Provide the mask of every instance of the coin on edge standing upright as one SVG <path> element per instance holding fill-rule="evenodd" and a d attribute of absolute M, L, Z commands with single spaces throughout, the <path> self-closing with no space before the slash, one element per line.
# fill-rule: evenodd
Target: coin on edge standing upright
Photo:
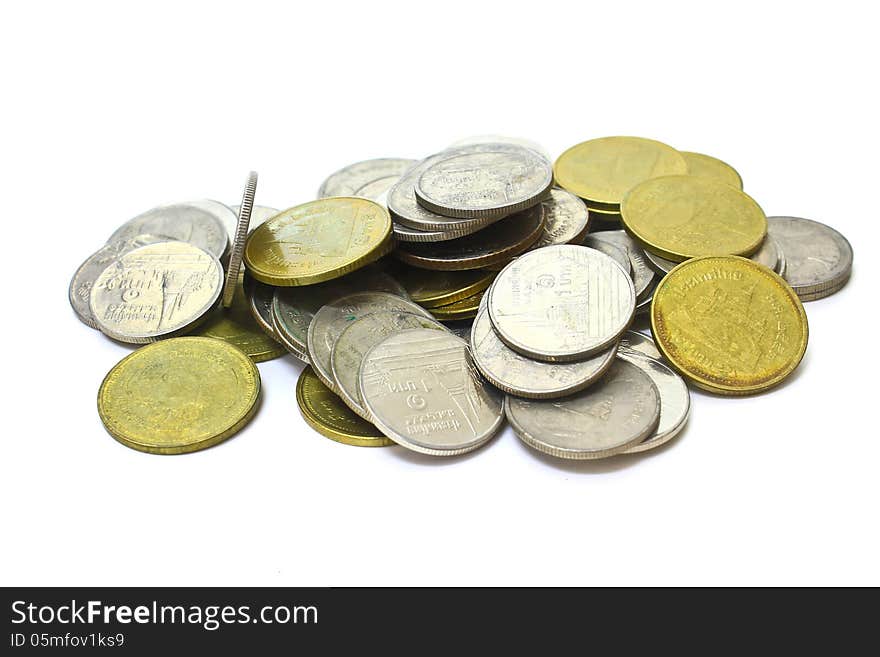
<path fill-rule="evenodd" d="M 336 394 L 331 391 L 317 376 L 310 366 L 305 366 L 297 380 L 296 391 L 297 402 L 304 420 L 316 431 L 323 436 L 340 443 L 363 447 L 382 447 L 396 444 L 374 426 L 351 411 Z"/>
<path fill-rule="evenodd" d="M 98 392 L 98 412 L 108 432 L 121 443 L 136 450 L 157 454 L 182 454 L 208 448 L 230 437 L 248 422 L 256 410 L 260 394 L 260 375 L 254 363 L 237 348 L 221 341 L 202 337 L 183 337 L 163 341 L 141 348 L 122 359 L 105 377 Z"/>
<path fill-rule="evenodd" d="M 239 274 L 241 270 L 244 247 L 248 236 L 250 223 L 257 183 L 257 172 L 250 171 L 239 209 L 237 224 L 227 269 L 222 295 L 222 306 L 227 309 L 232 305 L 233 299 L 239 284 Z"/>
<path fill-rule="evenodd" d="M 332 197 L 314 201 L 282 211 L 254 231 L 247 239 L 244 254 L 245 265 L 252 276 L 263 283 L 279 286 L 303 286 L 334 279 L 376 260 L 392 248 L 390 215 L 384 207 L 367 199 L 352 197 Z"/>
<path fill-rule="evenodd" d="M 90 308 L 101 331 L 110 337 L 123 342 L 142 344 L 184 333 L 194 328 L 206 318 L 219 299 L 223 283 L 223 270 L 216 256 L 187 242 L 167 241 L 143 246 L 123 254 L 99 275 L 90 292 Z"/>
<path fill-rule="evenodd" d="M 469 452 L 485 444 L 497 433 L 503 422 L 503 399 L 498 391 L 483 383 L 470 361 L 467 342 L 450 333 L 428 329 L 413 329 L 392 334 L 370 349 L 365 356 L 359 376 L 361 397 L 376 426 L 387 436 L 402 446 L 414 451 L 435 456 L 453 456 Z"/>
<path fill-rule="evenodd" d="M 735 188 L 711 179 L 681 175 L 656 178 L 641 183 L 626 194 L 621 206 L 621 215 L 625 230 L 637 240 L 644 249 L 673 261 L 681 261 L 697 256 L 751 255 L 760 247 L 767 233 L 767 220 L 762 209 L 750 196 Z"/>
<path fill-rule="evenodd" d="M 652 379 L 638 367 L 624 360 L 616 359 L 604 377 L 591 387 L 574 395 L 562 399 L 536 400 L 507 396 L 505 400 L 505 413 L 516 435 L 527 445 L 546 454 L 563 459 L 582 460 L 603 458 L 619 454 L 640 443 L 654 432 L 660 420 L 660 394 Z"/>
<path fill-rule="evenodd" d="M 632 280 L 620 265 L 607 255 L 588 247 L 573 245 L 554 245 L 525 254 L 508 265 L 498 276 L 488 292 L 488 312 L 493 325 L 502 341 L 519 353 L 542 361 L 566 361 L 579 360 L 606 349 L 615 343 L 633 319 L 636 299 Z"/>
<path fill-rule="evenodd" d="M 795 293 L 783 279 L 767 268 L 748 259 L 736 256 L 707 256 L 686 261 L 675 268 L 661 280 L 655 291 L 651 311 L 651 328 L 657 346 L 674 369 L 701 388 L 718 394 L 741 395 L 764 391 L 782 382 L 800 363 L 807 347 L 808 325 L 803 306 Z"/>

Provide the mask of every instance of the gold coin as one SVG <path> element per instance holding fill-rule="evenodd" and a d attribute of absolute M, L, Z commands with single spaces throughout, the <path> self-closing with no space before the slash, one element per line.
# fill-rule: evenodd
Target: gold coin
<path fill-rule="evenodd" d="M 657 346 L 673 367 L 699 387 L 721 394 L 738 395 L 759 392 L 779 384 L 798 366 L 805 352 L 808 338 L 808 324 L 802 303 L 788 284 L 773 271 L 748 259 L 735 256 L 694 258 L 675 267 L 657 284 L 651 307 L 651 327 Z"/>
<path fill-rule="evenodd" d="M 426 308 L 431 308 L 450 304 L 473 295 L 486 289 L 495 277 L 495 272 L 478 269 L 474 270 L 444 271 L 422 269 L 401 264 L 394 276 L 402 284 L 413 301 Z"/>
<path fill-rule="evenodd" d="M 643 182 L 631 190 L 624 199 L 621 210 L 624 227 L 646 249 L 657 255 L 678 262 L 694 257 L 713 255 L 751 255 L 761 246 L 767 231 L 767 219 L 762 209 L 751 197 L 736 188 L 710 179 L 684 175 L 657 178 Z"/>
<path fill-rule="evenodd" d="M 592 203 L 596 207 L 619 205 L 627 191 L 639 183 L 654 177 L 687 173 L 687 166 L 683 157 L 676 149 L 657 141 L 635 137 L 607 137 L 583 142 L 570 148 L 560 155 L 554 165 L 554 175 L 558 185 Z"/>
<path fill-rule="evenodd" d="M 233 345 L 245 353 L 255 362 L 261 362 L 280 357 L 287 353 L 285 347 L 268 335 L 255 320 L 250 308 L 250 300 L 244 290 L 244 278 L 241 274 L 230 308 L 216 307 L 203 324 L 191 334 L 218 339 Z"/>
<path fill-rule="evenodd" d="M 604 215 L 619 215 L 620 211 L 620 205 L 600 205 L 585 201 L 587 208 L 590 213 Z"/>
<path fill-rule="evenodd" d="M 335 441 L 350 445 L 366 447 L 379 447 L 395 444 L 371 424 L 356 414 L 334 393 L 319 379 L 310 366 L 306 366 L 301 373 L 296 386 L 297 401 L 304 420 L 320 434 Z"/>
<path fill-rule="evenodd" d="M 453 303 L 437 307 L 428 308 L 428 310 L 437 320 L 444 321 L 452 321 L 472 318 L 476 316 L 484 291 L 482 291 L 474 295 L 460 300 Z"/>
<path fill-rule="evenodd" d="M 223 341 L 204 337 L 180 337 L 155 343 L 135 351 L 117 363 L 104 379 L 98 392 L 98 412 L 108 432 L 121 443 L 136 450 L 157 454 L 176 454 L 192 452 L 213 446 L 232 436 L 248 422 L 256 410 L 260 394 L 260 375 L 254 363 L 240 350 Z"/>
<path fill-rule="evenodd" d="M 687 164 L 689 175 L 708 178 L 727 184 L 742 190 L 743 186 L 742 180 L 739 174 L 735 169 L 725 162 L 716 158 L 704 154 L 682 151 L 681 154 L 684 158 Z"/>
<path fill-rule="evenodd" d="M 368 199 L 351 197 L 330 197 L 303 204 L 278 213 L 256 229 L 248 238 L 243 256 L 249 274 L 262 283 L 279 286 L 310 285 L 339 277 L 381 257 L 393 247 L 390 215 L 384 207 Z"/>

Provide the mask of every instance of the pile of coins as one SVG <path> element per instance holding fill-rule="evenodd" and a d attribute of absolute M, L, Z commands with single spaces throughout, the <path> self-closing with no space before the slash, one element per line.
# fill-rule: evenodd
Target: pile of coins
<path fill-rule="evenodd" d="M 251 173 L 238 208 L 207 200 L 160 206 L 125 223 L 74 273 L 69 299 L 80 320 L 115 340 L 143 346 L 118 363 L 105 378 L 98 395 L 98 411 L 109 433 L 128 447 L 163 454 L 190 452 L 222 442 L 247 423 L 258 408 L 261 381 L 255 363 L 289 353 L 307 364 L 297 382 L 296 397 L 305 422 L 330 439 L 356 446 L 395 446 L 442 457 L 466 453 L 490 441 L 507 419 L 516 435 L 534 450 L 565 459 L 594 459 L 646 451 L 668 442 L 684 428 L 691 408 L 688 383 L 716 394 L 739 395 L 764 391 L 782 382 L 801 363 L 809 333 L 803 303 L 840 291 L 850 277 L 853 250 L 842 235 L 822 223 L 793 217 L 768 217 L 744 191 L 740 174 L 719 159 L 636 137 L 608 137 L 575 144 L 552 163 L 538 145 L 501 137 L 461 142 L 420 161 L 390 158 L 358 162 L 333 173 L 321 184 L 317 199 L 282 211 L 254 205 L 257 177 Z M 653 338 L 632 329 L 642 315 L 649 321 Z"/>

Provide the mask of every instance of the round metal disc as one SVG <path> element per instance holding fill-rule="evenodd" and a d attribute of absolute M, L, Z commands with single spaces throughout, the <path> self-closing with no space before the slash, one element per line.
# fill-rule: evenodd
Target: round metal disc
<path fill-rule="evenodd" d="M 225 255 L 229 245 L 229 234 L 227 226 L 218 216 L 217 211 L 208 209 L 222 207 L 231 214 L 233 212 L 226 206 L 214 201 L 198 201 L 190 203 L 181 203 L 156 207 L 128 221 L 118 228 L 108 239 L 108 243 L 129 240 L 144 234 L 156 235 L 171 240 L 186 242 L 206 251 L 219 259 Z"/>
<path fill-rule="evenodd" d="M 852 247 L 846 238 L 833 228 L 815 221 L 796 217 L 768 217 L 768 232 L 779 244 L 786 262 L 785 279 L 799 296 L 806 296 L 812 300 L 837 291 L 847 282 L 851 273 L 853 258 Z"/>

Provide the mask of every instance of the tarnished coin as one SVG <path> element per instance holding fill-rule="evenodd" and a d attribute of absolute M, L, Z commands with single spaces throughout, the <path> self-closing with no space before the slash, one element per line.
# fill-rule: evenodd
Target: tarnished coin
<path fill-rule="evenodd" d="M 249 230 L 250 222 L 257 182 L 257 173 L 252 171 L 248 177 L 238 215 L 238 219 L 229 260 L 226 271 L 226 275 L 222 295 L 222 306 L 227 309 L 232 305 L 234 296 L 239 285 L 239 274 L 241 270 L 244 249 Z"/>
<path fill-rule="evenodd" d="M 694 176 L 712 179 L 730 185 L 742 191 L 743 185 L 742 180 L 739 174 L 733 167 L 719 159 L 701 153 L 679 151 L 687 163 L 687 174 Z"/>
<path fill-rule="evenodd" d="M 608 230 L 593 233 L 589 236 L 591 241 L 598 240 L 613 244 L 625 250 L 629 259 L 632 277 L 637 300 L 643 299 L 654 278 L 654 272 L 648 264 L 643 249 L 622 229 Z M 585 240 L 584 245 L 591 246 Z"/>
<path fill-rule="evenodd" d="M 215 256 L 189 243 L 174 241 L 166 241 L 140 247 L 121 255 L 98 276 L 90 292 L 90 309 L 100 330 L 107 335 L 122 342 L 142 344 L 186 332 L 203 320 L 218 301 L 223 283 L 223 269 Z"/>
<path fill-rule="evenodd" d="M 566 361 L 579 360 L 607 349 L 614 344 L 633 319 L 636 298 L 632 281 L 620 265 L 606 255 L 588 247 L 572 245 L 554 245 L 530 252 L 518 258 L 502 271 L 489 289 L 488 310 L 491 321 L 499 336 L 508 346 L 522 354 L 542 361 Z"/>
<path fill-rule="evenodd" d="M 607 137 L 583 142 L 572 147 L 559 156 L 554 165 L 555 179 L 560 186 L 588 201 L 588 205 L 599 208 L 604 204 L 607 209 L 614 212 L 628 191 L 642 181 L 659 176 L 687 173 L 687 165 L 683 157 L 676 149 L 656 141 L 634 137 Z"/>
<path fill-rule="evenodd" d="M 670 260 L 682 261 L 692 257 L 711 255 L 751 255 L 759 248 L 767 232 L 767 220 L 762 209 L 750 196 L 735 188 L 708 178 L 682 175 L 656 178 L 641 183 L 626 194 L 621 207 L 621 215 L 625 228 L 645 249 Z"/>
<path fill-rule="evenodd" d="M 552 188 L 547 198 L 542 203 L 544 211 L 544 226 L 540 239 L 531 247 L 534 249 L 555 244 L 580 243 L 589 228 L 589 214 L 582 200 L 575 195 L 560 188 Z"/>
<path fill-rule="evenodd" d="M 334 343 L 330 360 L 332 376 L 339 394 L 343 401 L 356 413 L 368 420 L 372 420 L 362 403 L 358 382 L 359 371 L 365 354 L 375 345 L 391 334 L 403 330 L 419 328 L 444 330 L 442 325 L 435 321 L 426 317 L 408 312 L 392 311 L 377 311 L 359 318 L 346 326 Z"/>
<path fill-rule="evenodd" d="M 449 304 L 476 294 L 486 289 L 495 277 L 495 273 L 482 270 L 444 271 L 435 271 L 401 265 L 395 273 L 395 277 L 404 287 L 413 301 L 427 308 Z"/>
<path fill-rule="evenodd" d="M 215 216 L 226 229 L 229 239 L 233 239 L 236 228 L 238 217 L 238 209 L 212 199 L 198 199 L 200 200 L 188 201 L 184 204 L 193 206 L 203 210 Z"/>
<path fill-rule="evenodd" d="M 627 352 L 635 352 L 641 355 L 658 360 L 663 357 L 654 342 L 650 337 L 636 331 L 627 330 L 621 337 L 618 347 L 618 353 L 623 354 Z"/>
<path fill-rule="evenodd" d="M 269 286 L 256 281 L 249 276 L 245 275 L 243 287 L 249 310 L 255 322 L 267 335 L 280 342 L 275 331 L 272 321 L 272 305 L 275 289 Z"/>
<path fill-rule="evenodd" d="M 624 360 L 616 359 L 605 375 L 590 388 L 563 399 L 537 400 L 506 396 L 505 407 L 507 418 L 518 437 L 532 448 L 555 457 L 580 460 L 604 458 L 621 453 L 652 435 L 659 423 L 661 407 L 660 393 L 651 378 L 638 367 Z"/>
<path fill-rule="evenodd" d="M 371 291 L 348 295 L 328 302 L 316 312 L 309 325 L 307 339 L 307 350 L 309 361 L 319 378 L 334 392 L 338 392 L 331 368 L 331 357 L 334 345 L 339 336 L 346 327 L 363 316 L 380 311 L 396 311 L 413 313 L 431 319 L 431 315 L 415 303 L 393 294 Z"/>
<path fill-rule="evenodd" d="M 250 274 L 259 281 L 275 286 L 294 286 L 309 285 L 337 278 L 379 258 L 391 249 L 391 220 L 386 209 L 373 201 L 352 197 L 332 197 L 311 202 L 282 211 L 261 226 L 248 237 L 244 253 L 244 261 Z"/>
<path fill-rule="evenodd" d="M 244 278 L 239 276 L 238 289 L 231 307 L 225 308 L 220 304 L 209 314 L 206 320 L 193 330 L 191 334 L 222 340 L 238 348 L 256 362 L 261 362 L 280 357 L 287 353 L 285 347 L 264 331 L 254 318 L 244 287 Z"/>
<path fill-rule="evenodd" d="M 309 326 L 314 315 L 324 304 L 341 297 L 363 291 L 382 291 L 406 298 L 407 292 L 397 281 L 374 265 L 370 265 L 350 275 L 320 284 L 296 288 L 279 288 L 275 290 L 272 306 L 272 316 L 273 326 L 280 340 L 290 352 L 302 360 L 308 363 L 307 346 L 307 338 Z"/>
<path fill-rule="evenodd" d="M 597 238 L 595 234 L 589 234 L 582 240 L 581 245 L 587 247 L 600 251 L 614 260 L 628 273 L 633 276 L 633 268 L 626 249 L 619 246 L 609 240 Z"/>
<path fill-rule="evenodd" d="M 321 185 L 318 192 L 318 198 L 341 196 L 361 196 L 375 201 L 386 191 L 409 169 L 418 162 L 414 160 L 397 158 L 382 158 L 358 162 L 345 167 L 330 175 Z"/>
<path fill-rule="evenodd" d="M 205 201 L 190 202 L 156 207 L 126 222 L 115 231 L 108 240 L 108 243 L 130 240 L 144 234 L 154 235 L 177 241 L 186 242 L 206 251 L 219 259 L 225 255 L 229 244 L 229 234 L 226 226 L 215 213 L 205 208 Z M 216 202 L 209 202 L 212 204 L 223 205 Z"/>
<path fill-rule="evenodd" d="M 431 455 L 450 456 L 466 453 L 483 445 L 496 433 L 503 423 L 503 402 L 501 394 L 490 386 L 484 384 L 470 362 L 467 343 L 449 332 L 426 329 L 413 329 L 392 334 L 367 352 L 359 376 L 361 397 L 376 426 L 397 443 L 411 450 Z"/>
<path fill-rule="evenodd" d="M 785 278 L 802 300 L 813 300 L 825 297 L 841 289 L 850 277 L 853 259 L 852 247 L 846 238 L 833 228 L 815 221 L 796 217 L 768 217 L 770 236 L 779 243 L 786 262 Z"/>
<path fill-rule="evenodd" d="M 422 171 L 414 189 L 418 202 L 431 211 L 442 215 L 461 218 L 484 217 L 502 217 L 532 207 L 546 196 L 553 183 L 552 167 L 549 160 L 533 150 L 506 144 L 490 145 L 484 144 L 475 148 L 465 147 L 447 153 Z"/>
<path fill-rule="evenodd" d="M 665 444 L 681 432 L 687 421 L 690 409 L 690 396 L 687 386 L 682 378 L 670 368 L 660 361 L 633 350 L 622 349 L 618 353 L 621 358 L 638 367 L 649 376 L 657 388 L 660 396 L 660 414 L 659 423 L 653 433 L 642 441 L 628 448 L 625 453 L 629 454 L 647 451 Z"/>
<path fill-rule="evenodd" d="M 78 318 L 88 326 L 95 329 L 99 328 L 89 306 L 90 293 L 96 279 L 105 269 L 121 255 L 138 247 L 167 240 L 167 238 L 150 235 L 140 235 L 129 240 L 108 243 L 92 255 L 81 264 L 72 277 L 69 287 L 69 301 Z"/>
<path fill-rule="evenodd" d="M 108 432 L 121 443 L 136 450 L 157 454 L 176 454 L 192 452 L 216 445 L 234 434 L 249 421 L 256 409 L 260 393 L 260 375 L 254 363 L 238 349 L 222 341 L 203 337 L 182 337 L 155 343 L 133 352 L 119 362 L 106 376 L 98 393 L 98 412 Z"/>
<path fill-rule="evenodd" d="M 657 287 L 651 309 L 651 327 L 657 346 L 672 366 L 699 387 L 721 394 L 738 395 L 759 392 L 777 385 L 793 372 L 800 362 L 806 349 L 808 337 L 807 317 L 795 292 L 774 272 L 745 258 L 734 256 L 692 258 L 678 266 L 663 278 Z"/>
<path fill-rule="evenodd" d="M 422 173 L 450 153 L 459 153 L 457 150 L 443 152 L 430 156 L 406 172 L 388 191 L 387 202 L 388 209 L 396 224 L 410 229 L 434 234 L 442 233 L 448 240 L 472 234 L 501 217 L 453 218 L 435 213 L 420 205 L 415 194 L 415 188 Z M 417 242 L 442 241 L 438 239 L 417 239 L 420 235 L 412 234 L 413 239 L 403 240 Z M 483 149 L 483 145 L 468 147 L 474 149 Z"/>
<path fill-rule="evenodd" d="M 776 271 L 780 276 L 784 276 L 786 262 L 783 254 L 777 242 L 768 234 L 765 238 L 760 248 L 753 254 L 749 258 L 754 261 Z M 649 251 L 643 251 L 644 256 L 653 270 L 663 276 L 680 263 L 678 263 L 654 254 Z"/>
<path fill-rule="evenodd" d="M 482 307 L 473 323 L 470 343 L 474 364 L 487 380 L 502 391 L 517 396 L 537 399 L 558 398 L 584 389 L 602 376 L 614 360 L 616 345 L 605 351 L 585 360 L 566 363 L 548 363 L 527 358 L 510 349 L 499 339 L 492 326 L 486 309 Z"/>
<path fill-rule="evenodd" d="M 403 262 L 412 266 L 436 270 L 459 270 L 480 269 L 505 260 L 524 251 L 540 237 L 544 222 L 542 205 L 538 204 L 525 211 L 510 216 L 474 234 L 446 242 L 432 243 L 409 243 L 399 244 L 393 255 Z"/>
<path fill-rule="evenodd" d="M 438 320 L 445 322 L 448 321 L 456 321 L 475 317 L 481 301 L 484 297 L 484 292 L 481 291 L 474 295 L 446 305 L 428 308 L 429 312 Z"/>
<path fill-rule="evenodd" d="M 374 426 L 351 411 L 334 392 L 329 389 L 317 376 L 310 366 L 306 366 L 299 376 L 296 387 L 297 402 L 304 420 L 321 435 L 337 442 L 349 445 L 365 447 L 376 447 L 389 446 L 395 444 Z"/>

